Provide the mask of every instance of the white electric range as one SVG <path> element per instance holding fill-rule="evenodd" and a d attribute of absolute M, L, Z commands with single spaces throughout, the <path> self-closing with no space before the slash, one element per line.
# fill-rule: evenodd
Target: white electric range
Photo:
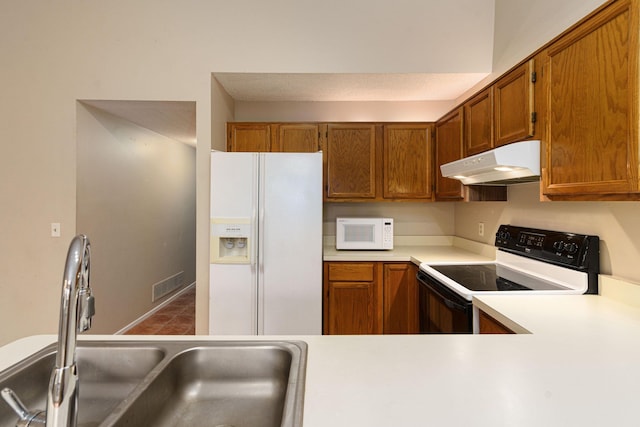
<path fill-rule="evenodd" d="M 599 238 L 595 236 L 506 225 L 501 225 L 496 234 L 495 245 L 498 249 L 495 262 L 487 263 L 422 263 L 418 274 L 420 298 L 420 325 L 422 333 L 471 333 L 473 329 L 473 320 L 472 300 L 474 295 L 498 294 L 508 292 L 512 295 L 555 294 L 598 294 L 599 254 Z"/>

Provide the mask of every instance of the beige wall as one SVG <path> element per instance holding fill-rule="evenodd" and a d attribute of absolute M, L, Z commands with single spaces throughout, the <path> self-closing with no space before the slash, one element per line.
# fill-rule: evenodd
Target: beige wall
<path fill-rule="evenodd" d="M 324 235 L 335 236 L 336 230 L 335 222 L 336 217 L 351 216 L 356 217 L 360 216 L 369 217 L 389 217 L 394 218 L 394 236 L 449 236 L 454 234 L 454 203 L 430 203 L 420 202 L 394 203 L 390 202 L 384 203 L 377 202 L 375 203 L 325 203 L 323 215 L 324 225 L 323 229 Z"/>
<path fill-rule="evenodd" d="M 349 121 L 435 121 L 451 109 L 454 105 L 453 101 L 410 101 L 364 102 L 246 102 L 236 102 L 235 112 L 236 120 L 245 121 Z"/>
<path fill-rule="evenodd" d="M 418 1 L 396 2 L 362 0 L 322 2 L 323 7 L 291 0 L 281 0 L 275 8 L 270 1 L 232 2 L 187 0 L 175 2 L 113 0 L 105 3 L 70 0 L 48 2 L 6 0 L 0 15 L 2 64 L 1 70 L 0 127 L 0 221 L 3 233 L 0 243 L 0 345 L 25 335 L 56 332 L 63 260 L 69 240 L 76 232 L 76 103 L 78 99 L 115 100 L 196 101 L 197 129 L 197 277 L 199 291 L 208 283 L 208 206 L 209 152 L 216 127 L 211 116 L 218 118 L 213 95 L 211 72 L 409 73 L 414 72 L 490 72 L 493 61 L 492 40 L 494 0 Z M 197 303 L 198 332 L 204 332 L 206 297 Z M 62 223 L 62 238 L 49 238 L 50 222 Z M 548 16 L 529 22 L 536 32 L 547 26 Z M 573 21 L 581 13 L 566 9 L 566 21 Z M 517 2 L 525 11 L 539 3 Z M 460 29 L 467 29 L 478 37 L 465 37 Z M 575 4 L 577 0 L 564 0 L 560 3 Z M 461 55 L 447 55 L 451 51 L 460 51 Z"/>
<path fill-rule="evenodd" d="M 499 224 L 512 224 L 547 229 L 598 235 L 601 239 L 601 272 L 640 283 L 640 271 L 637 267 L 640 260 L 640 203 L 636 202 L 539 202 L 539 187 L 537 183 L 509 186 L 508 193 L 509 202 L 492 202 L 456 203 L 455 214 L 455 235 L 491 244 Z M 485 222 L 485 235 L 483 239 L 477 235 L 478 222 Z"/>
<path fill-rule="evenodd" d="M 183 287 L 195 282 L 195 222 L 196 216 L 195 147 L 175 141 L 92 107 L 78 103 L 77 126 L 77 232 L 89 236 L 92 247 L 91 283 L 96 301 L 96 316 L 91 330 L 96 333 L 114 333 L 147 312 L 166 298 L 152 302 L 152 285 L 183 271 Z"/>

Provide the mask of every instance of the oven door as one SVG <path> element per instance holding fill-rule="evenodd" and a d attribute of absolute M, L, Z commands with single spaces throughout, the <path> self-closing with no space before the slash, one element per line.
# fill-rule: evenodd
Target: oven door
<path fill-rule="evenodd" d="M 417 277 L 419 284 L 419 307 L 420 333 L 472 333 L 473 329 L 473 316 L 472 303 L 456 293 L 438 281 L 422 271 L 418 271 Z"/>

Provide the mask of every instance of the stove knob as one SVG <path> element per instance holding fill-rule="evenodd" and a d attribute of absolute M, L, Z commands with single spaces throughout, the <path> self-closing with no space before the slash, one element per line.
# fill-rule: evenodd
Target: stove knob
<path fill-rule="evenodd" d="M 562 241 L 555 241 L 553 245 L 554 249 L 558 250 L 556 251 L 561 251 L 564 249 L 565 245 L 566 244 Z"/>
<path fill-rule="evenodd" d="M 567 252 L 571 254 L 575 254 L 578 250 L 578 245 L 575 243 L 569 243 L 565 248 Z"/>

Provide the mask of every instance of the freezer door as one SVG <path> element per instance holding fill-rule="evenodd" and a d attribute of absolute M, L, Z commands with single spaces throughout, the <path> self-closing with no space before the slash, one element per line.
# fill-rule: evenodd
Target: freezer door
<path fill-rule="evenodd" d="M 259 191 L 259 247 L 258 310 L 258 334 L 322 334 L 322 153 L 266 153 L 261 155 Z"/>
<path fill-rule="evenodd" d="M 250 251 L 250 264 L 236 264 L 210 263 L 209 312 L 209 334 L 257 334 L 257 253 L 256 238 L 257 204 L 258 156 L 254 153 L 235 153 L 213 152 L 211 158 L 211 196 L 210 215 L 212 219 L 221 218 L 229 220 L 235 218 L 250 219 L 249 245 Z M 212 240 L 212 245 L 217 243 Z"/>

